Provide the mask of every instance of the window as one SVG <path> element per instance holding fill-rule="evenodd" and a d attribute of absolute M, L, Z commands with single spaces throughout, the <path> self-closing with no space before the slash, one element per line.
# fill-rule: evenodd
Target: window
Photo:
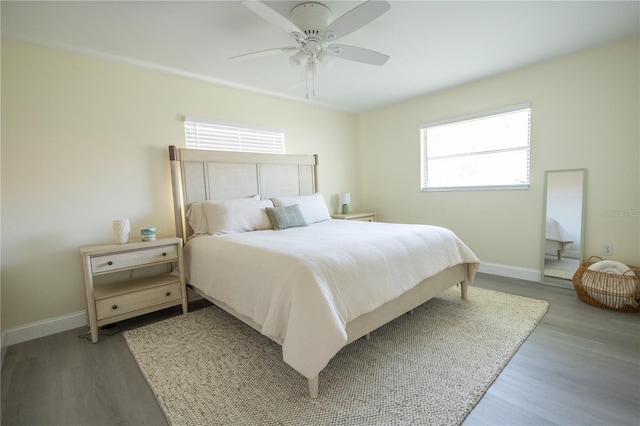
<path fill-rule="evenodd" d="M 524 104 L 493 111 L 424 125 L 420 126 L 421 150 L 421 191 L 430 191 L 482 189 L 525 189 L 529 187 L 530 120 L 531 111 L 530 104 Z"/>
<path fill-rule="evenodd" d="M 257 152 L 262 153 L 284 153 L 284 134 L 282 130 L 252 126 L 235 123 L 227 123 L 186 116 L 184 124 L 187 148 L 229 151 Z"/>

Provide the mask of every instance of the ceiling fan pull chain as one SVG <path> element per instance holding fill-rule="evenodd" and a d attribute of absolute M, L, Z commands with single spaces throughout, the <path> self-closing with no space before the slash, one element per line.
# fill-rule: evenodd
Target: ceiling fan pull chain
<path fill-rule="evenodd" d="M 308 101 L 309 97 L 309 66 L 308 59 L 307 62 L 305 64 L 305 74 L 306 92 L 306 98 Z"/>
<path fill-rule="evenodd" d="M 315 69 L 316 65 L 314 60 L 311 65 L 311 69 L 312 87 L 312 96 L 315 97 Z"/>

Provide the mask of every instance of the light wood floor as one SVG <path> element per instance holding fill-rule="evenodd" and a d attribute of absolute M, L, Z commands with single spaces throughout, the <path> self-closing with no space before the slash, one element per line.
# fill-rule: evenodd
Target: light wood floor
<path fill-rule="evenodd" d="M 621 313 L 600 309 L 580 302 L 573 291 L 522 281 L 480 274 L 474 284 L 481 287 L 550 301 L 549 311 L 465 421 L 463 425 L 638 425 L 640 421 L 640 314 Z M 2 371 L 2 425 L 166 425 L 166 420 L 120 334 L 102 337 L 97 345 L 77 336 L 85 333 L 86 329 L 78 329 L 8 347 Z M 180 308 L 171 309 L 120 323 L 122 330 L 179 314 Z M 189 309 L 196 309 L 207 304 L 201 301 L 192 303 Z"/>

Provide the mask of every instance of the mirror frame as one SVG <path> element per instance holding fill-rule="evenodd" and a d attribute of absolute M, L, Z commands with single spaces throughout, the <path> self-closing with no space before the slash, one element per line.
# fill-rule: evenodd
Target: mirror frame
<path fill-rule="evenodd" d="M 580 225 L 579 266 L 584 262 L 584 252 L 586 204 L 587 182 L 587 168 L 577 168 L 575 169 L 567 169 L 549 170 L 545 171 L 544 185 L 543 206 L 542 229 L 542 241 L 541 278 L 540 282 L 543 284 L 565 288 L 573 288 L 573 283 L 571 279 L 564 280 L 560 278 L 557 279 L 558 282 L 548 280 L 545 275 L 546 235 L 548 188 L 549 175 L 555 173 L 578 172 L 582 172 L 582 199 Z"/>

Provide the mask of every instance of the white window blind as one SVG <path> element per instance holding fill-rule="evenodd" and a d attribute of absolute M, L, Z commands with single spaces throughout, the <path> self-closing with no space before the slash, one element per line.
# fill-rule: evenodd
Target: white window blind
<path fill-rule="evenodd" d="M 483 113 L 427 124 L 420 126 L 421 146 L 421 187 L 422 191 L 439 190 L 500 189 L 525 189 L 529 187 L 530 130 L 531 111 L 530 104 L 524 104 Z"/>
<path fill-rule="evenodd" d="M 204 149 L 228 151 L 235 151 L 284 154 L 285 150 L 284 141 L 284 134 L 283 130 L 238 124 L 209 120 L 186 115 L 184 123 L 186 142 L 186 147 L 194 149 Z"/>

